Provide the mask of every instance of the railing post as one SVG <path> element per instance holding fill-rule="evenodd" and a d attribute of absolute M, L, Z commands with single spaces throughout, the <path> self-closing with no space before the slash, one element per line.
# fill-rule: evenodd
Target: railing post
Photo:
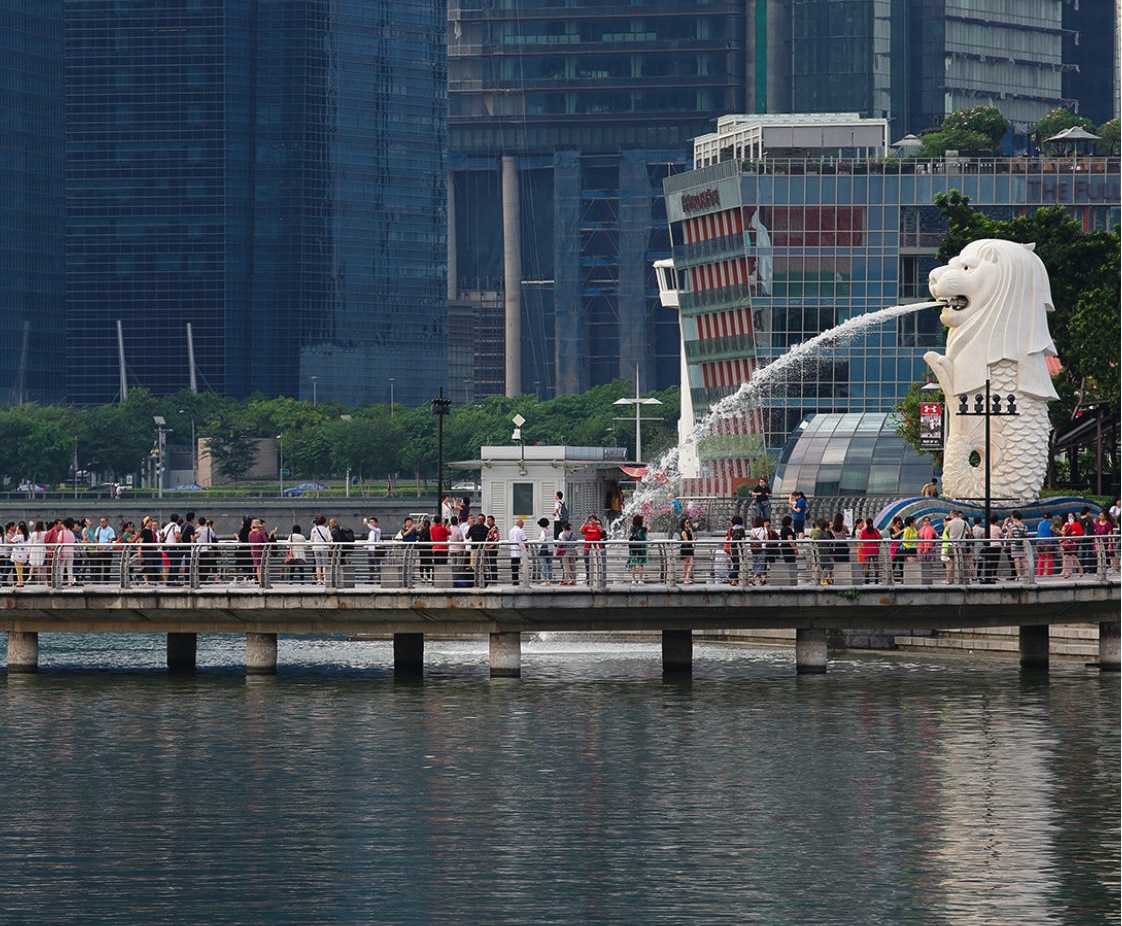
<path fill-rule="evenodd" d="M 529 552 L 528 543 L 518 542 L 521 562 L 520 579 L 519 585 L 523 588 L 527 588 L 531 586 L 531 571 L 533 567 L 533 562 Z"/>
<path fill-rule="evenodd" d="M 126 590 L 131 587 L 131 579 L 130 572 L 131 566 L 132 552 L 129 545 L 122 544 L 119 550 L 119 560 L 120 564 L 119 579 L 119 589 Z"/>
<path fill-rule="evenodd" d="M 1024 549 L 1024 574 L 1022 579 L 1023 583 L 1026 587 L 1031 587 L 1036 585 L 1035 577 L 1036 573 L 1035 551 L 1032 542 L 1027 538 L 1022 541 Z"/>
<path fill-rule="evenodd" d="M 189 587 L 193 590 L 198 590 L 200 587 L 201 579 L 200 575 L 201 571 L 202 553 L 201 549 L 197 544 L 193 544 L 190 549 L 188 563 L 188 581 Z"/>
<path fill-rule="evenodd" d="M 262 545 L 260 564 L 260 587 L 264 590 L 268 590 L 271 586 L 271 582 L 269 574 L 270 551 L 272 544 L 266 543 Z"/>

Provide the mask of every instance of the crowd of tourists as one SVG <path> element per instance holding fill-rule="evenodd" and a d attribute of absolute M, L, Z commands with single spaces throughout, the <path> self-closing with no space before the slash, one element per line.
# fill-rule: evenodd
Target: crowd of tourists
<path fill-rule="evenodd" d="M 154 516 L 113 526 L 106 517 L 8 522 L 0 540 L 0 586 L 48 582 L 64 585 L 117 581 L 122 562 L 136 584 L 186 584 L 197 569 L 197 580 L 263 583 L 270 564 L 285 581 L 329 583 L 335 566 L 362 567 L 377 583 L 392 551 L 407 551 L 414 581 L 462 586 L 495 584 L 509 576 L 511 582 L 567 586 L 603 583 L 608 565 L 609 524 L 592 512 L 574 526 L 563 493 L 558 491 L 551 516 L 531 522 L 519 517 L 504 531 L 493 515 L 472 512 L 470 499 L 443 498 L 439 515 L 406 517 L 398 529 L 384 531 L 376 517 L 364 518 L 358 535 L 335 518 L 317 515 L 306 532 L 299 523 L 281 531 L 261 517 L 244 516 L 238 531 L 220 536 L 214 520 L 191 512 L 170 515 L 163 524 Z M 835 585 L 841 563 L 853 565 L 844 580 L 874 584 L 903 581 L 906 564 L 919 562 L 951 584 L 1024 579 L 1031 567 L 1036 577 L 1074 578 L 1119 569 L 1119 501 L 1093 515 L 1088 507 L 1065 516 L 1045 514 L 1031 531 L 1019 511 L 991 517 L 988 525 L 952 509 L 937 532 L 932 517 L 895 516 L 882 532 L 870 518 L 849 524 L 840 511 L 831 519 L 810 519 L 804 493 L 790 493 L 785 514 L 773 524 L 771 490 L 762 478 L 754 489 L 750 516 L 734 515 L 724 533 L 702 537 L 690 516 L 671 495 L 672 524 L 665 535 L 677 564 L 676 580 L 685 586 L 699 581 L 699 553 L 704 552 L 708 583 L 766 585 L 778 562 L 794 568 L 802 555 L 814 584 Z M 647 582 L 652 531 L 648 515 L 634 514 L 626 526 L 625 576 L 633 584 Z"/>

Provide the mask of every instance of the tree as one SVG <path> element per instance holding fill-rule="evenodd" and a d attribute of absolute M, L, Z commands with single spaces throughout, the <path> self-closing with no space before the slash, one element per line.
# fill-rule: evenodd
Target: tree
<path fill-rule="evenodd" d="M 949 150 L 970 151 L 999 150 L 1010 127 L 1010 123 L 996 107 L 984 105 L 955 111 L 947 116 L 938 132 L 928 133 L 921 137 L 929 155 L 938 156 Z"/>
<path fill-rule="evenodd" d="M 1101 137 L 1096 144 L 1096 154 L 1103 156 L 1118 156 L 1120 149 L 1120 126 L 1118 118 L 1113 118 L 1099 127 L 1097 133 Z"/>
<path fill-rule="evenodd" d="M 258 437 L 234 416 L 230 415 L 207 422 L 206 429 L 208 435 L 205 452 L 211 458 L 215 471 L 220 475 L 233 481 L 236 487 L 256 466 L 259 450 Z"/>
<path fill-rule="evenodd" d="M 1043 149 L 1043 143 L 1051 137 L 1069 128 L 1078 126 L 1088 131 L 1093 131 L 1093 125 L 1091 120 L 1076 115 L 1061 107 L 1052 109 L 1033 125 L 1032 135 L 1033 141 L 1038 149 Z"/>

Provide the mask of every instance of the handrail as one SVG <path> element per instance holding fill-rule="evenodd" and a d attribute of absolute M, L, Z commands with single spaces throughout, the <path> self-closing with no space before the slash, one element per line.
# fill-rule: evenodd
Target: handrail
<path fill-rule="evenodd" d="M 358 542 L 300 543 L 119 544 L 91 551 L 82 544 L 24 544 L 0 549 L 0 584 L 18 595 L 24 589 L 77 586 L 129 590 L 153 587 L 198 592 L 220 587 L 286 591 L 303 588 L 438 589 L 478 590 L 500 585 L 528 589 L 550 586 L 605 588 L 626 585 L 669 588 L 687 585 L 784 586 L 918 586 L 942 584 L 967 586 L 1013 582 L 1028 587 L 1069 578 L 1089 577 L 1103 583 L 1118 572 L 1119 534 L 1073 538 L 918 540 L 809 539 L 728 541 L 722 538 L 698 538 L 690 544 L 665 539 L 629 540 L 455 543 Z"/>

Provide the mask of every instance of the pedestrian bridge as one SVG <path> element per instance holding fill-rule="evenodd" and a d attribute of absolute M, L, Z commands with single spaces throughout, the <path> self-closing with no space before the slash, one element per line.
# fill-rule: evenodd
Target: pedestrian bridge
<path fill-rule="evenodd" d="M 492 674 L 518 675 L 521 634 L 529 632 L 662 632 L 664 668 L 674 672 L 690 668 L 692 631 L 795 629 L 798 670 L 825 671 L 827 631 L 853 629 L 905 632 L 1000 626 L 1020 627 L 1022 665 L 1047 665 L 1049 624 L 1099 623 L 1101 668 L 1119 668 L 1119 580 L 1109 549 L 1089 550 L 1084 576 L 1045 575 L 1033 544 L 1003 550 L 990 575 L 970 542 L 893 558 L 889 543 L 861 551 L 858 544 L 819 548 L 810 541 L 776 552 L 728 549 L 723 541 L 697 541 L 687 583 L 680 545 L 670 541 L 646 543 L 641 551 L 624 541 L 577 551 L 572 564 L 546 563 L 529 548 L 494 547 L 448 556 L 409 543 L 327 550 L 319 566 L 293 567 L 280 547 L 253 552 L 232 547 L 209 561 L 195 548 L 141 551 L 112 551 L 78 561 L 76 585 L 67 585 L 55 557 L 36 582 L 0 589 L 0 629 L 8 631 L 8 672 L 35 671 L 39 632 L 166 633 L 170 668 L 192 668 L 198 633 L 244 633 L 248 672 L 275 672 L 278 634 L 393 635 L 396 668 L 416 670 L 422 664 L 424 635 L 490 635 Z"/>

